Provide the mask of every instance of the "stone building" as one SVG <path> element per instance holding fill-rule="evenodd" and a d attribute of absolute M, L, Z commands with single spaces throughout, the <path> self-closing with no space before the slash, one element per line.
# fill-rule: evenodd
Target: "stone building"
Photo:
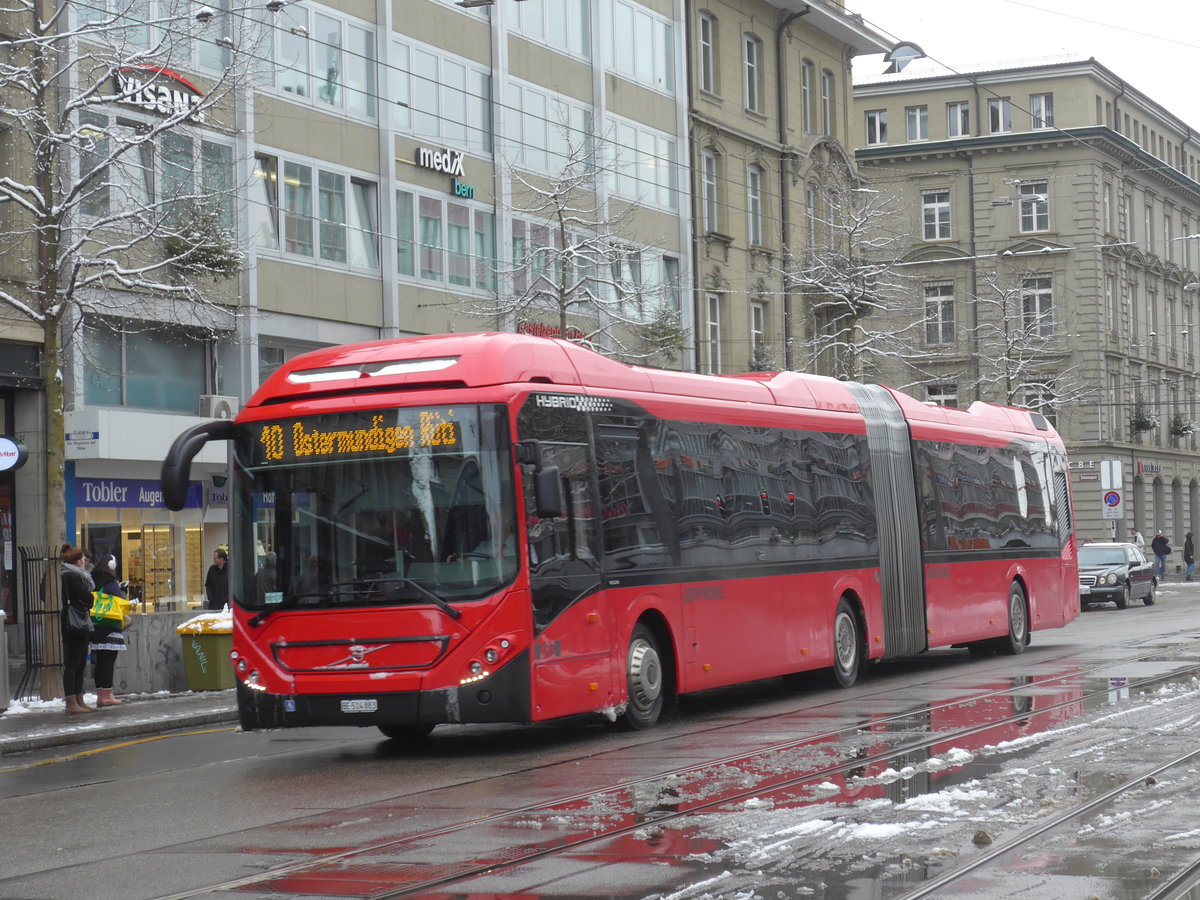
<path fill-rule="evenodd" d="M 1200 532 L 1200 459 L 1197 453 L 1197 289 L 1200 285 L 1200 142 L 1192 128 L 1099 62 L 1088 60 L 953 74 L 883 76 L 855 86 L 855 157 L 875 188 L 893 193 L 911 226 L 911 243 L 904 260 L 907 288 L 892 299 L 892 326 L 919 324 L 910 356 L 883 365 L 875 376 L 937 402 L 960 406 L 979 398 L 1040 409 L 1054 420 L 1070 447 L 1078 533 L 1094 539 L 1162 528 L 1179 548 L 1187 531 Z"/>

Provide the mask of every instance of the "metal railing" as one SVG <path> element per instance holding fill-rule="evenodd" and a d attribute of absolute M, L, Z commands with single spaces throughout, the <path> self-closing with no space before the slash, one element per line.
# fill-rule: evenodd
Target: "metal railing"
<path fill-rule="evenodd" d="M 33 699 L 42 695 L 43 682 L 48 676 L 61 679 L 62 655 L 58 618 L 61 606 L 60 552 L 43 547 L 18 547 L 21 560 L 20 600 L 25 647 L 25 662 L 24 669 L 12 699 Z"/>

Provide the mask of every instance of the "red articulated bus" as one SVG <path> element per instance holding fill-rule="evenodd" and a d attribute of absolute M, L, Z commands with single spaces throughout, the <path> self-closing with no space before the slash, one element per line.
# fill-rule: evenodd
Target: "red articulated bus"
<path fill-rule="evenodd" d="M 849 687 L 867 661 L 917 654 L 939 645 L 1020 654 L 1034 630 L 1064 626 L 1078 614 L 1076 551 L 1064 447 L 1054 428 L 1038 413 L 979 403 L 966 410 L 934 407 L 887 388 L 788 372 L 707 376 L 625 365 L 571 342 L 515 334 L 465 334 L 390 340 L 316 351 L 293 359 L 269 378 L 234 420 L 206 422 L 178 437 L 163 465 L 164 496 L 172 509 L 183 505 L 192 458 L 208 440 L 230 442 L 232 651 L 242 725 L 249 729 L 332 724 L 375 725 L 390 737 L 425 735 L 438 723 L 529 722 L 594 712 L 646 729 L 683 693 L 825 667 Z M 267 550 L 276 554 L 272 578 L 257 572 Z"/>

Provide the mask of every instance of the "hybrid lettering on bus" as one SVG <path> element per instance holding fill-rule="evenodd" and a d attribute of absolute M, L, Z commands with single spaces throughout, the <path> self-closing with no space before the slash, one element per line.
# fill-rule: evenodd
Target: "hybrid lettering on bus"
<path fill-rule="evenodd" d="M 843 687 L 853 684 L 866 663 L 956 645 L 977 653 L 1021 653 L 1034 631 L 1064 626 L 1078 615 L 1076 551 L 1064 447 L 1052 425 L 1038 413 L 979 403 L 964 411 L 925 404 L 888 388 L 791 373 L 707 376 L 624 365 L 570 342 L 518 334 L 474 334 L 399 339 L 316 351 L 291 360 L 266 381 L 233 421 L 206 422 L 178 437 L 162 469 L 167 505 L 182 505 L 193 456 L 210 440 L 229 441 L 233 652 L 242 724 L 246 729 L 335 724 L 374 725 L 390 736 L 423 735 L 439 723 L 530 722 L 590 712 L 620 718 L 632 728 L 651 727 L 680 694 L 805 670 L 829 669 Z M 277 560 L 269 580 L 258 573 L 267 551 Z"/>

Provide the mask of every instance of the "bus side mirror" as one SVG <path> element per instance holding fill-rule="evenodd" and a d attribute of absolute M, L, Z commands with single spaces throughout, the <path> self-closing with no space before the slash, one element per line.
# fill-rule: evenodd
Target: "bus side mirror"
<path fill-rule="evenodd" d="M 186 502 L 192 460 L 208 441 L 217 440 L 230 441 L 234 432 L 233 420 L 215 420 L 197 425 L 176 437 L 161 467 L 161 481 L 164 503 L 168 509 L 175 511 L 181 510 Z"/>
<path fill-rule="evenodd" d="M 547 466 L 536 471 L 534 486 L 536 511 L 539 518 L 546 519 L 561 518 L 564 514 L 564 500 L 559 468 L 555 466 Z"/>

